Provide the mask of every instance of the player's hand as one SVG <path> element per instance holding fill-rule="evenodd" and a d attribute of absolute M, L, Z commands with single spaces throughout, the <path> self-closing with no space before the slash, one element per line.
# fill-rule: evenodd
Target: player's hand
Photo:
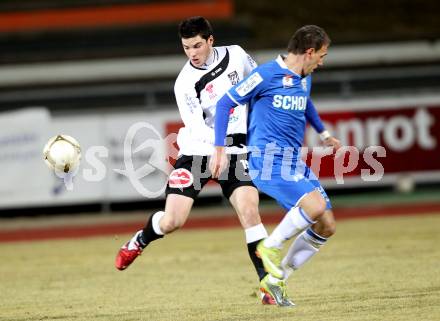
<path fill-rule="evenodd" d="M 336 153 L 336 152 L 341 146 L 341 142 L 339 140 L 332 136 L 329 137 L 323 141 L 324 145 L 329 147 L 333 147 L 333 152 Z"/>
<path fill-rule="evenodd" d="M 227 168 L 228 164 L 228 159 L 225 150 L 225 148 L 221 146 L 216 146 L 213 154 L 210 160 L 209 168 L 211 172 L 212 177 L 214 178 L 218 178 L 223 171 Z"/>

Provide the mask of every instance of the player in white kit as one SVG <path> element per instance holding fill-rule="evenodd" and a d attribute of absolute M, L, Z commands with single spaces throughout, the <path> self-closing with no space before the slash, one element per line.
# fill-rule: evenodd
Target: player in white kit
<path fill-rule="evenodd" d="M 227 134 L 229 142 L 226 152 L 230 156 L 229 169 L 227 174 L 217 179 L 212 179 L 208 166 L 208 157 L 214 152 L 214 121 L 217 101 L 229 89 L 247 76 L 256 66 L 256 62 L 238 45 L 218 47 L 213 46 L 214 41 L 212 29 L 208 21 L 202 17 L 193 17 L 180 22 L 179 33 L 185 53 L 189 59 L 182 69 L 176 80 L 174 90 L 177 103 L 184 126 L 178 133 L 179 156 L 169 177 L 166 192 L 165 209 L 151 215 L 145 227 L 134 235 L 118 252 L 115 264 L 117 269 L 124 270 L 130 265 L 149 243 L 182 227 L 187 219 L 195 199 L 203 187 L 211 179 L 220 184 L 223 194 L 230 202 L 234 208 L 244 229 L 249 254 L 261 282 L 266 275 L 261 259 L 256 256 L 256 245 L 268 235 L 261 221 L 258 209 L 259 198 L 258 193 L 248 174 L 246 141 L 247 125 L 247 105 L 242 105 L 234 108 L 229 115 L 229 125 Z M 271 295 L 261 293 L 262 304 L 276 304 Z"/>

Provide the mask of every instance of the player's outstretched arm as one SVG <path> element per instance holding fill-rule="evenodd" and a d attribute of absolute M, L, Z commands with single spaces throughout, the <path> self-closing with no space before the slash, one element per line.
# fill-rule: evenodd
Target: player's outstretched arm
<path fill-rule="evenodd" d="M 320 136 L 321 139 L 325 146 L 333 147 L 335 152 L 341 147 L 340 141 L 331 135 L 329 131 L 326 130 L 324 125 L 312 101 L 309 96 L 307 103 L 305 114 L 306 119 L 316 131 Z"/>
<path fill-rule="evenodd" d="M 306 119 L 316 131 L 319 135 L 325 131 L 325 127 L 310 97 L 307 100 L 306 110 L 305 111 L 305 115 Z"/>
<path fill-rule="evenodd" d="M 329 147 L 333 147 L 335 153 L 341 146 L 341 142 L 339 140 L 332 136 L 327 137 L 329 138 L 323 140 L 324 145 Z"/>

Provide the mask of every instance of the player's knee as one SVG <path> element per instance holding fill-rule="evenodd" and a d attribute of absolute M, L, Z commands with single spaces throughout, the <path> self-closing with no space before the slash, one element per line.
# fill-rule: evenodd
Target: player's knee
<path fill-rule="evenodd" d="M 168 234 L 180 228 L 184 225 L 185 222 L 181 219 L 172 215 L 168 216 L 164 216 L 161 221 L 160 223 L 160 227 L 162 231 L 166 234 Z"/>
<path fill-rule="evenodd" d="M 305 197 L 299 204 L 299 205 L 312 220 L 319 220 L 321 217 L 325 212 L 327 208 L 327 204 L 325 200 L 322 196 L 318 191 L 314 191 Z"/>
<path fill-rule="evenodd" d="M 162 224 L 161 223 L 161 228 L 164 233 L 167 234 L 168 234 L 178 229 L 182 226 L 177 220 L 169 220 L 171 221 L 167 221 Z"/>
<path fill-rule="evenodd" d="M 247 206 L 241 210 L 242 222 L 243 227 L 246 228 L 251 227 L 257 225 L 261 223 L 260 215 L 259 214 L 258 207 L 255 203 L 255 206 L 251 205 Z"/>
<path fill-rule="evenodd" d="M 313 206 L 313 216 L 316 218 L 318 218 L 322 216 L 326 210 L 327 209 L 327 205 L 325 200 L 321 197 L 322 198 L 317 198 Z"/>

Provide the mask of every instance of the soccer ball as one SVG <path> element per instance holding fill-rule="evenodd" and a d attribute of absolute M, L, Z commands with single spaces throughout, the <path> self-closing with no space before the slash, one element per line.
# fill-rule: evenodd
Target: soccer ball
<path fill-rule="evenodd" d="M 79 144 L 77 140 L 70 136 L 66 135 L 57 135 L 49 139 L 49 140 L 44 147 L 43 152 L 44 161 L 50 169 L 54 170 L 57 172 L 71 173 L 79 166 L 81 157 L 81 149 Z"/>

